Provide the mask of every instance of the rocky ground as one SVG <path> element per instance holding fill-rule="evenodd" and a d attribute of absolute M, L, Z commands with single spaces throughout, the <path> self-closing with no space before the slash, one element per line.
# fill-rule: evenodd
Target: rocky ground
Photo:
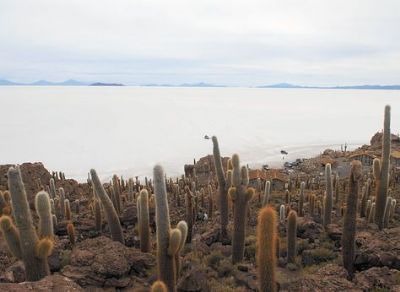
<path fill-rule="evenodd" d="M 63 187 L 71 202 L 79 199 L 79 212 L 73 210 L 73 221 L 76 229 L 77 243 L 73 246 L 68 239 L 65 222 L 59 222 L 53 252 L 49 259 L 52 275 L 38 282 L 25 282 L 24 268 L 22 263 L 11 256 L 2 237 L 0 237 L 0 291 L 149 291 L 150 286 L 156 279 L 156 260 L 154 210 L 154 204 L 150 198 L 150 224 L 152 228 L 152 250 L 149 254 L 140 252 L 138 236 L 136 203 L 125 200 L 120 215 L 120 221 L 124 231 L 125 245 L 111 240 L 107 224 L 103 222 L 101 231 L 96 231 L 93 211 L 91 210 L 92 190 L 88 184 L 81 184 L 69 179 L 60 179 L 56 181 L 56 187 Z M 341 204 L 335 206 L 332 214 L 333 222 L 325 231 L 321 223 L 321 214 L 310 216 L 308 199 L 304 207 L 306 216 L 298 218 L 297 239 L 297 255 L 295 264 L 286 264 L 286 222 L 280 222 L 279 228 L 280 246 L 278 262 L 278 283 L 280 291 L 400 291 L 400 212 L 398 207 L 388 227 L 381 231 L 372 223 L 368 224 L 365 218 L 357 218 L 356 256 L 355 261 L 356 274 L 353 280 L 348 280 L 346 270 L 342 267 L 341 250 L 341 238 L 343 222 Z M 256 252 L 256 243 L 255 230 L 257 222 L 257 214 L 261 206 L 260 196 L 257 192 L 250 202 L 250 209 L 247 220 L 245 259 L 241 264 L 231 265 L 231 243 L 229 239 L 221 242 L 219 234 L 219 212 L 217 206 L 207 220 L 198 220 L 194 223 L 192 242 L 186 244 L 182 253 L 182 269 L 178 284 L 178 291 L 257 291 L 257 282 L 255 262 Z M 49 182 L 51 175 L 40 163 L 22 165 L 23 178 L 31 204 L 36 192 Z M 320 157 L 306 161 L 290 175 L 293 177 L 297 175 L 319 177 L 324 170 Z M 343 156 L 329 155 L 335 162 L 333 170 L 341 174 L 339 197 L 344 198 L 347 191 L 345 182 L 349 161 Z M 175 225 L 178 221 L 185 219 L 185 208 L 182 201 L 180 207 L 175 197 L 171 194 L 169 199 L 171 224 Z M 284 192 L 273 192 L 271 204 L 278 210 L 280 205 L 285 203 L 286 197 Z M 298 187 L 293 187 L 290 192 L 290 209 L 298 209 Z M 9 166 L 0 166 L 0 189 L 6 190 L 6 172 Z M 306 189 L 306 197 L 313 193 L 321 199 L 324 189 L 323 181 L 316 189 Z M 391 193 L 393 197 L 400 201 L 400 188 L 394 184 Z M 199 200 L 198 210 L 208 213 L 208 202 Z M 213 192 L 214 205 L 218 203 L 217 193 Z M 233 220 L 231 216 L 229 228 L 231 232 Z M 127 189 L 122 194 L 127 197 Z"/>

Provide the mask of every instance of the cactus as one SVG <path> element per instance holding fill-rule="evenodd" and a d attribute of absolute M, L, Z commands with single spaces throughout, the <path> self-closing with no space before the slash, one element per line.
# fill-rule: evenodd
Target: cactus
<path fill-rule="evenodd" d="M 133 178 L 129 178 L 128 183 L 128 201 L 133 201 L 133 189 L 134 185 Z"/>
<path fill-rule="evenodd" d="M 155 281 L 151 287 L 151 292 L 168 292 L 168 289 L 166 285 L 161 281 Z"/>
<path fill-rule="evenodd" d="M 51 206 L 49 196 L 47 192 L 41 191 L 36 195 L 35 200 L 35 208 L 37 213 L 39 217 L 39 227 L 38 232 L 39 238 L 49 237 L 51 240 L 54 236 L 54 229 L 52 216 L 51 211 Z"/>
<path fill-rule="evenodd" d="M 246 166 L 240 167 L 239 155 L 234 154 L 231 159 L 233 167 L 232 178 L 232 185 L 234 186 L 229 189 L 229 193 L 234 203 L 234 225 L 232 245 L 232 263 L 235 264 L 243 260 L 246 229 L 246 223 L 248 208 L 248 203 L 252 197 L 255 192 L 253 188 L 248 188 L 249 179 L 248 176 L 248 170 Z"/>
<path fill-rule="evenodd" d="M 295 258 L 297 254 L 297 247 L 296 249 L 297 243 L 296 237 L 297 231 L 297 215 L 295 211 L 291 210 L 289 213 L 288 217 L 287 230 L 287 262 L 290 263 L 295 263 Z"/>
<path fill-rule="evenodd" d="M 56 188 L 54 178 L 51 178 L 50 181 L 50 195 L 53 200 L 56 196 Z"/>
<path fill-rule="evenodd" d="M 52 216 L 53 232 L 56 233 L 58 229 L 58 220 L 56 215 L 54 213 Z"/>
<path fill-rule="evenodd" d="M 182 250 L 186 241 L 186 239 L 188 232 L 188 226 L 186 222 L 184 221 L 180 221 L 177 225 L 177 229 L 179 229 L 181 233 L 181 239 L 178 250 L 177 251 L 175 255 L 176 277 L 175 275 L 176 279 L 180 278 L 179 277 L 179 276 L 181 268 L 181 264 L 180 253 Z"/>
<path fill-rule="evenodd" d="M 71 210 L 70 203 L 68 199 L 65 199 L 64 204 L 65 209 L 64 211 L 65 217 L 67 221 L 71 221 L 72 216 L 71 215 Z"/>
<path fill-rule="evenodd" d="M 213 202 L 212 193 L 212 189 L 211 185 L 208 185 L 208 213 L 210 220 L 213 216 Z"/>
<path fill-rule="evenodd" d="M 380 230 L 383 228 L 384 222 L 384 214 L 388 193 L 389 172 L 390 160 L 391 144 L 390 121 L 390 107 L 388 104 L 385 108 L 384 121 L 384 126 L 382 142 L 382 161 L 374 159 L 374 173 L 376 184 L 376 191 L 375 210 L 374 221 L 378 226 Z"/>
<path fill-rule="evenodd" d="M 277 240 L 276 219 L 276 212 L 272 207 L 266 206 L 260 210 L 258 217 L 257 232 L 257 254 L 256 258 L 257 262 L 257 267 L 259 286 L 259 291 L 275 292 L 277 290 L 276 283 L 276 244 Z"/>
<path fill-rule="evenodd" d="M 371 208 L 372 202 L 371 200 L 368 200 L 366 206 L 366 210 L 365 215 L 367 222 L 368 220 Z"/>
<path fill-rule="evenodd" d="M 177 228 L 171 230 L 170 223 L 165 178 L 163 169 L 160 165 L 156 165 L 153 170 L 153 175 L 156 210 L 156 224 L 157 228 L 156 232 L 157 242 L 157 260 L 158 280 L 163 281 L 168 288 L 168 291 L 172 292 L 176 292 L 176 277 L 177 273 L 176 266 L 176 255 L 181 246 L 182 238 L 182 232 Z"/>
<path fill-rule="evenodd" d="M 361 200 L 360 213 L 360 217 L 366 217 L 366 211 L 368 199 L 367 195 L 368 193 L 367 188 L 368 190 L 368 183 L 366 183 L 366 185 L 362 187 L 362 195 Z"/>
<path fill-rule="evenodd" d="M 93 183 L 96 193 L 100 200 L 104 208 L 106 220 L 107 220 L 111 234 L 112 240 L 121 242 L 123 245 L 125 242 L 122 230 L 118 216 L 116 211 L 102 184 L 101 183 L 99 178 L 95 170 L 91 169 L 90 171 Z"/>
<path fill-rule="evenodd" d="M 220 204 L 219 204 L 221 220 L 221 238 L 228 238 L 227 228 L 229 219 L 228 208 L 228 188 L 227 181 L 224 174 L 218 141 L 216 136 L 212 136 L 213 148 L 213 154 L 215 166 L 216 171 L 218 180 L 219 199 Z"/>
<path fill-rule="evenodd" d="M 395 200 L 397 199 L 392 199 L 392 201 L 390 209 L 389 220 L 393 220 L 394 215 L 397 201 Z"/>
<path fill-rule="evenodd" d="M 71 222 L 70 221 L 67 225 L 67 231 L 68 235 L 71 245 L 75 245 L 76 239 L 75 229 L 73 223 Z"/>
<path fill-rule="evenodd" d="M 362 167 L 361 162 L 356 160 L 352 162 L 350 175 L 349 180 L 349 193 L 347 197 L 346 208 L 344 218 L 342 240 L 341 238 L 342 248 L 343 266 L 347 271 L 350 279 L 352 279 L 354 274 L 355 240 L 356 227 L 357 205 L 358 195 L 359 181 L 362 177 Z"/>
<path fill-rule="evenodd" d="M 61 219 L 64 219 L 65 217 L 65 192 L 63 188 L 59 188 L 60 198 L 59 202 L 60 202 Z"/>
<path fill-rule="evenodd" d="M 280 207 L 279 212 L 279 216 L 280 222 L 285 222 L 286 214 L 286 210 L 285 205 L 282 204 Z"/>
<path fill-rule="evenodd" d="M 331 224 L 331 215 L 332 211 L 333 195 L 332 176 L 331 171 L 331 164 L 327 163 L 325 167 L 325 171 L 326 189 L 326 194 L 324 204 L 324 208 L 323 225 L 326 229 L 327 225 Z"/>
<path fill-rule="evenodd" d="M 392 203 L 392 197 L 388 197 L 387 199 L 384 215 L 384 227 L 388 227 L 389 220 L 389 216 Z"/>
<path fill-rule="evenodd" d="M 305 182 L 301 182 L 300 187 L 299 205 L 299 216 L 302 217 L 304 216 L 304 212 L 303 208 L 304 202 L 304 196 Z"/>
<path fill-rule="evenodd" d="M 186 194 L 185 198 L 186 206 L 186 219 L 188 226 L 188 232 L 186 242 L 189 243 L 191 242 L 192 236 L 192 232 L 194 221 L 194 216 L 193 197 L 192 193 L 189 188 L 189 187 L 186 186 L 185 188 Z"/>
<path fill-rule="evenodd" d="M 312 217 L 314 217 L 315 211 L 315 199 L 316 199 L 314 194 L 311 194 L 309 198 L 310 198 L 309 207 L 309 215 Z"/>
<path fill-rule="evenodd" d="M 374 201 L 371 205 L 371 207 L 369 213 L 368 219 L 368 223 L 372 223 L 374 222 L 375 210 L 375 203 Z"/>
<path fill-rule="evenodd" d="M 119 215 L 121 211 L 120 195 L 121 197 L 121 189 L 120 180 L 119 180 L 117 175 L 114 175 L 113 178 L 113 187 L 115 194 L 114 192 L 115 197 L 116 207 L 116 211 L 117 211 Z"/>
<path fill-rule="evenodd" d="M 290 193 L 288 189 L 286 189 L 285 192 L 285 203 L 289 205 L 291 201 L 291 197 Z"/>
<path fill-rule="evenodd" d="M 37 281 L 50 274 L 47 258 L 43 255 L 51 253 L 52 245 L 44 244 L 51 240 L 44 238 L 40 242 L 34 227 L 31 213 L 28 202 L 26 193 L 19 168 L 11 167 L 8 171 L 8 184 L 12 199 L 13 212 L 16 224 L 16 228 L 12 225 L 11 220 L 7 217 L 1 220 L 0 226 L 8 244 L 13 244 L 13 246 L 9 246 L 10 251 L 24 262 L 27 281 Z"/>
<path fill-rule="evenodd" d="M 266 181 L 265 186 L 263 199 L 262 204 L 263 207 L 267 205 L 268 204 L 269 204 L 271 188 L 271 184 L 270 181 Z"/>
<path fill-rule="evenodd" d="M 94 207 L 95 223 L 96 230 L 100 232 L 102 229 L 102 217 L 101 213 L 100 202 L 96 199 L 94 203 Z"/>
<path fill-rule="evenodd" d="M 139 228 L 140 244 L 140 248 L 142 252 L 149 252 L 151 248 L 150 236 L 149 219 L 148 193 L 146 189 L 143 189 L 137 199 L 138 208 Z"/>
<path fill-rule="evenodd" d="M 339 208 L 340 196 L 340 179 L 338 174 L 336 174 L 335 177 L 335 182 L 334 186 L 335 190 L 335 208 L 337 209 Z"/>

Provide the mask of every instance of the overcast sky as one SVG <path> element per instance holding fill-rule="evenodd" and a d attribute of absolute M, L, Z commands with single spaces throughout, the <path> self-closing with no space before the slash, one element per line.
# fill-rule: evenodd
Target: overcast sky
<path fill-rule="evenodd" d="M 0 0 L 0 78 L 24 82 L 46 79 L 52 81 L 61 81 L 69 78 L 88 81 L 121 82 L 127 84 L 205 82 L 239 86 L 251 86 L 284 82 L 308 85 L 395 84 L 400 84 L 400 0 L 283 0 L 237 1 L 199 0 L 195 1 L 155 0 L 136 1 L 104 0 Z"/>

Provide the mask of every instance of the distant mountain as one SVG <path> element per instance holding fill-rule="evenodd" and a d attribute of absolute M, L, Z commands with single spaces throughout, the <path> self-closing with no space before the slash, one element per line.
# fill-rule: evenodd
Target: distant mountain
<path fill-rule="evenodd" d="M 279 83 L 277 84 L 258 86 L 258 88 L 296 88 L 317 89 L 360 89 L 379 90 L 400 90 L 400 85 L 365 85 L 343 86 L 306 86 L 296 85 L 288 83 Z"/>
<path fill-rule="evenodd" d="M 154 87 L 227 87 L 224 85 L 219 85 L 207 83 L 201 82 L 197 83 L 185 83 L 177 85 L 169 84 L 155 84 L 153 83 L 141 85 L 141 86 Z"/>
<path fill-rule="evenodd" d="M 18 83 L 3 79 L 1 80 L 0 81 L 0 86 L 5 85 L 11 85 L 30 86 L 84 86 L 90 84 L 88 83 L 87 83 L 71 79 L 61 82 L 52 82 L 44 80 L 40 80 L 32 83 Z"/>
<path fill-rule="evenodd" d="M 8 80 L 2 79 L 0 79 L 0 86 L 5 86 L 16 85 L 20 85 L 20 83 L 13 82 Z"/>
<path fill-rule="evenodd" d="M 275 84 L 269 85 L 259 86 L 259 88 L 303 88 L 303 86 L 295 85 L 287 83 L 277 83 L 279 84 Z"/>
<path fill-rule="evenodd" d="M 90 86 L 124 86 L 124 84 L 118 83 L 105 83 L 98 82 L 90 84 Z"/>

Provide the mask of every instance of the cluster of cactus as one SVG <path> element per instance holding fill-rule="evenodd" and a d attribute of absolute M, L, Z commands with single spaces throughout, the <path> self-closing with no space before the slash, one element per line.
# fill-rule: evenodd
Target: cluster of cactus
<path fill-rule="evenodd" d="M 247 167 L 245 166 L 240 167 L 239 155 L 235 154 L 232 157 L 231 162 L 233 167 L 232 174 L 232 186 L 229 190 L 229 194 L 234 204 L 234 227 L 232 243 L 232 260 L 233 264 L 243 261 L 246 229 L 246 221 L 248 209 L 248 203 L 253 196 L 255 192 L 253 188 L 248 187 L 249 182 L 248 171 Z"/>
<path fill-rule="evenodd" d="M 345 211 L 343 227 L 342 241 L 342 248 L 343 266 L 347 271 L 350 278 L 352 278 L 354 273 L 355 242 L 356 225 L 357 207 L 358 196 L 359 182 L 362 177 L 362 167 L 360 161 L 353 161 L 351 166 L 351 170 L 349 180 L 349 193 L 347 197 L 346 207 Z"/>
<path fill-rule="evenodd" d="M 11 200 L 10 193 L 7 191 L 3 191 L 5 192 L 0 191 L 0 216 L 5 215 L 10 215 L 11 213 Z"/>
<path fill-rule="evenodd" d="M 373 168 L 376 188 L 375 211 L 374 217 L 374 221 L 378 226 L 381 230 L 384 226 L 384 214 L 388 195 L 389 171 L 390 160 L 391 144 L 390 121 L 390 106 L 387 105 L 385 108 L 384 119 L 384 125 L 382 143 L 382 160 L 374 159 L 373 164 Z"/>
<path fill-rule="evenodd" d="M 16 225 L 12 221 L 11 217 L 5 215 L 0 218 L 0 228 L 7 243 L 8 248 L 14 256 L 23 261 L 25 268 L 26 279 L 29 281 L 37 281 L 50 274 L 47 257 L 52 253 L 53 245 L 53 222 L 51 214 L 51 206 L 49 196 L 46 192 L 39 192 L 35 199 L 36 211 L 39 217 L 39 234 L 37 234 L 34 226 L 28 201 L 20 170 L 18 167 L 11 167 L 8 172 L 8 185 L 12 200 L 13 215 Z"/>
<path fill-rule="evenodd" d="M 179 274 L 179 254 L 183 247 L 186 240 L 185 236 L 188 230 L 187 225 L 184 221 L 179 222 L 177 228 L 172 229 L 171 230 L 167 197 L 166 185 L 163 168 L 159 165 L 156 165 L 153 170 L 154 184 L 154 189 L 156 208 L 156 222 L 157 228 L 156 232 L 157 244 L 157 260 L 158 280 L 164 282 L 168 289 L 168 291 L 176 292 L 176 285 L 177 277 Z"/>
<path fill-rule="evenodd" d="M 96 193 L 103 206 L 106 219 L 108 223 L 111 234 L 112 240 L 121 242 L 123 245 L 125 242 L 122 229 L 118 215 L 116 209 L 115 209 L 111 200 L 107 194 L 95 170 L 91 169 L 90 173 L 92 182 Z"/>

